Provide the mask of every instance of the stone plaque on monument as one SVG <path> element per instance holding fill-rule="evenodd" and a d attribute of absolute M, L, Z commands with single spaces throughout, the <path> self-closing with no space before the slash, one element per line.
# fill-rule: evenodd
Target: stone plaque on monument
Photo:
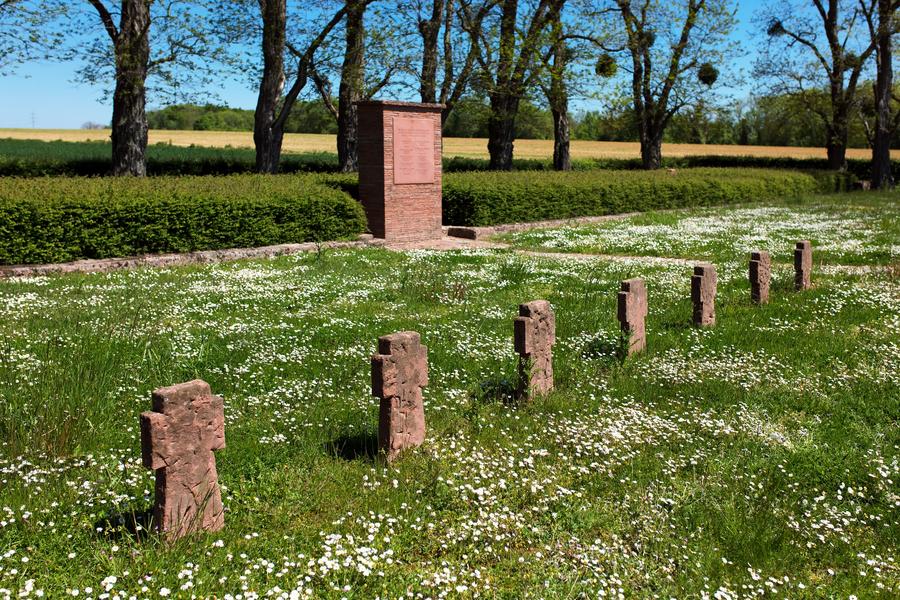
<path fill-rule="evenodd" d="M 434 144 L 434 125 L 431 119 L 425 119 L 402 116 L 394 116 L 393 121 L 393 179 L 395 185 L 406 184 L 433 184 L 435 175 Z"/>
<path fill-rule="evenodd" d="M 441 190 L 442 180 L 441 159 L 441 112 L 444 105 L 386 101 L 366 101 L 358 103 L 359 143 L 359 180 L 360 200 L 366 213 L 369 229 L 374 236 L 391 241 L 417 241 L 441 238 L 443 234 L 441 227 Z"/>

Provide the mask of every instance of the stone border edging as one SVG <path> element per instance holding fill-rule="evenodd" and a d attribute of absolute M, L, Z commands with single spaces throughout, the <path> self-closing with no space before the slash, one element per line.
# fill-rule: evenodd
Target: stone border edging
<path fill-rule="evenodd" d="M 567 219 L 561 219 L 553 220 L 474 227 L 460 226 L 443 226 L 444 231 L 447 236 L 473 240 L 479 240 L 503 233 L 509 233 L 534 229 L 549 228 L 561 226 L 597 223 L 623 219 L 643 214 L 639 212 L 631 212 L 617 214 L 597 216 L 575 217 Z"/>
<path fill-rule="evenodd" d="M 73 273 L 95 273 L 139 267 L 166 267 L 213 263 L 243 259 L 271 257 L 316 251 L 321 249 L 354 248 L 384 245 L 384 240 L 377 240 L 368 234 L 364 234 L 354 241 L 317 243 L 313 242 L 274 245 L 255 248 L 241 248 L 200 251 L 103 259 L 88 259 L 64 263 L 29 265 L 0 266 L 0 278 L 27 277 Z"/>

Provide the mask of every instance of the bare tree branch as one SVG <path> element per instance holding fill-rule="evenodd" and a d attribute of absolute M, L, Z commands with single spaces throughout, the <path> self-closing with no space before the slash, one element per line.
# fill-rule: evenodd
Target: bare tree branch
<path fill-rule="evenodd" d="M 88 0 L 91 5 L 95 8 L 111 40 L 115 43 L 119 34 L 112 17 L 110 13 L 101 0 Z"/>

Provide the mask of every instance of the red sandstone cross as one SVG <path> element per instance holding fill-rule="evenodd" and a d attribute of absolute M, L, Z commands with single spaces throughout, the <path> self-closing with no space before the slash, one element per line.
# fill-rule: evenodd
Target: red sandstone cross
<path fill-rule="evenodd" d="M 220 530 L 224 524 L 224 510 L 218 485 L 214 451 L 225 448 L 223 399 L 212 395 L 209 384 L 200 380 L 155 390 L 152 397 L 153 411 L 140 414 L 143 466 L 156 470 L 154 518 L 156 528 L 175 539 L 195 530 Z"/>
<path fill-rule="evenodd" d="M 425 421 L 422 388 L 428 385 L 427 347 L 421 344 L 420 335 L 412 330 L 379 337 L 378 353 L 371 358 L 372 394 L 380 398 L 379 441 L 380 450 L 384 452 L 387 460 L 392 461 L 405 449 L 420 446 L 425 440 Z"/>
<path fill-rule="evenodd" d="M 643 351 L 646 347 L 646 326 L 645 322 L 648 311 L 648 300 L 646 286 L 644 280 L 639 278 L 633 278 L 621 282 L 621 290 L 618 294 L 617 314 L 623 336 L 622 345 L 627 355 L 635 354 Z"/>
<path fill-rule="evenodd" d="M 518 369 L 519 375 L 517 389 L 517 397 L 522 398 L 534 395 L 543 395 L 549 393 L 554 387 L 552 360 L 552 347 L 555 343 L 555 315 L 549 302 L 545 300 L 536 300 L 519 306 L 519 316 L 514 321 L 514 348 L 520 356 Z"/>

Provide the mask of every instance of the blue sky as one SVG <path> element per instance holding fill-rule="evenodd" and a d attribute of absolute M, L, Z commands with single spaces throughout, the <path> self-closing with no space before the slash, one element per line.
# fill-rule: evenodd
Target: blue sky
<path fill-rule="evenodd" d="M 0 128 L 78 128 L 87 121 L 106 124 L 111 120 L 111 102 L 102 100 L 102 89 L 74 82 L 75 65 L 71 63 L 32 62 L 22 66 L 15 76 L 0 76 Z M 738 16 L 739 24 L 733 37 L 740 42 L 747 55 L 737 61 L 737 65 L 747 69 L 751 63 L 757 36 L 753 35 L 751 19 L 763 0 L 743 0 L 738 3 Z M 256 103 L 256 91 L 251 89 L 246 81 L 225 80 L 217 88 L 218 97 L 231 107 L 252 109 Z M 749 93 L 748 89 L 733 89 L 731 93 L 737 96 L 745 96 Z M 591 108 L 591 104 L 583 103 L 575 108 Z"/>

